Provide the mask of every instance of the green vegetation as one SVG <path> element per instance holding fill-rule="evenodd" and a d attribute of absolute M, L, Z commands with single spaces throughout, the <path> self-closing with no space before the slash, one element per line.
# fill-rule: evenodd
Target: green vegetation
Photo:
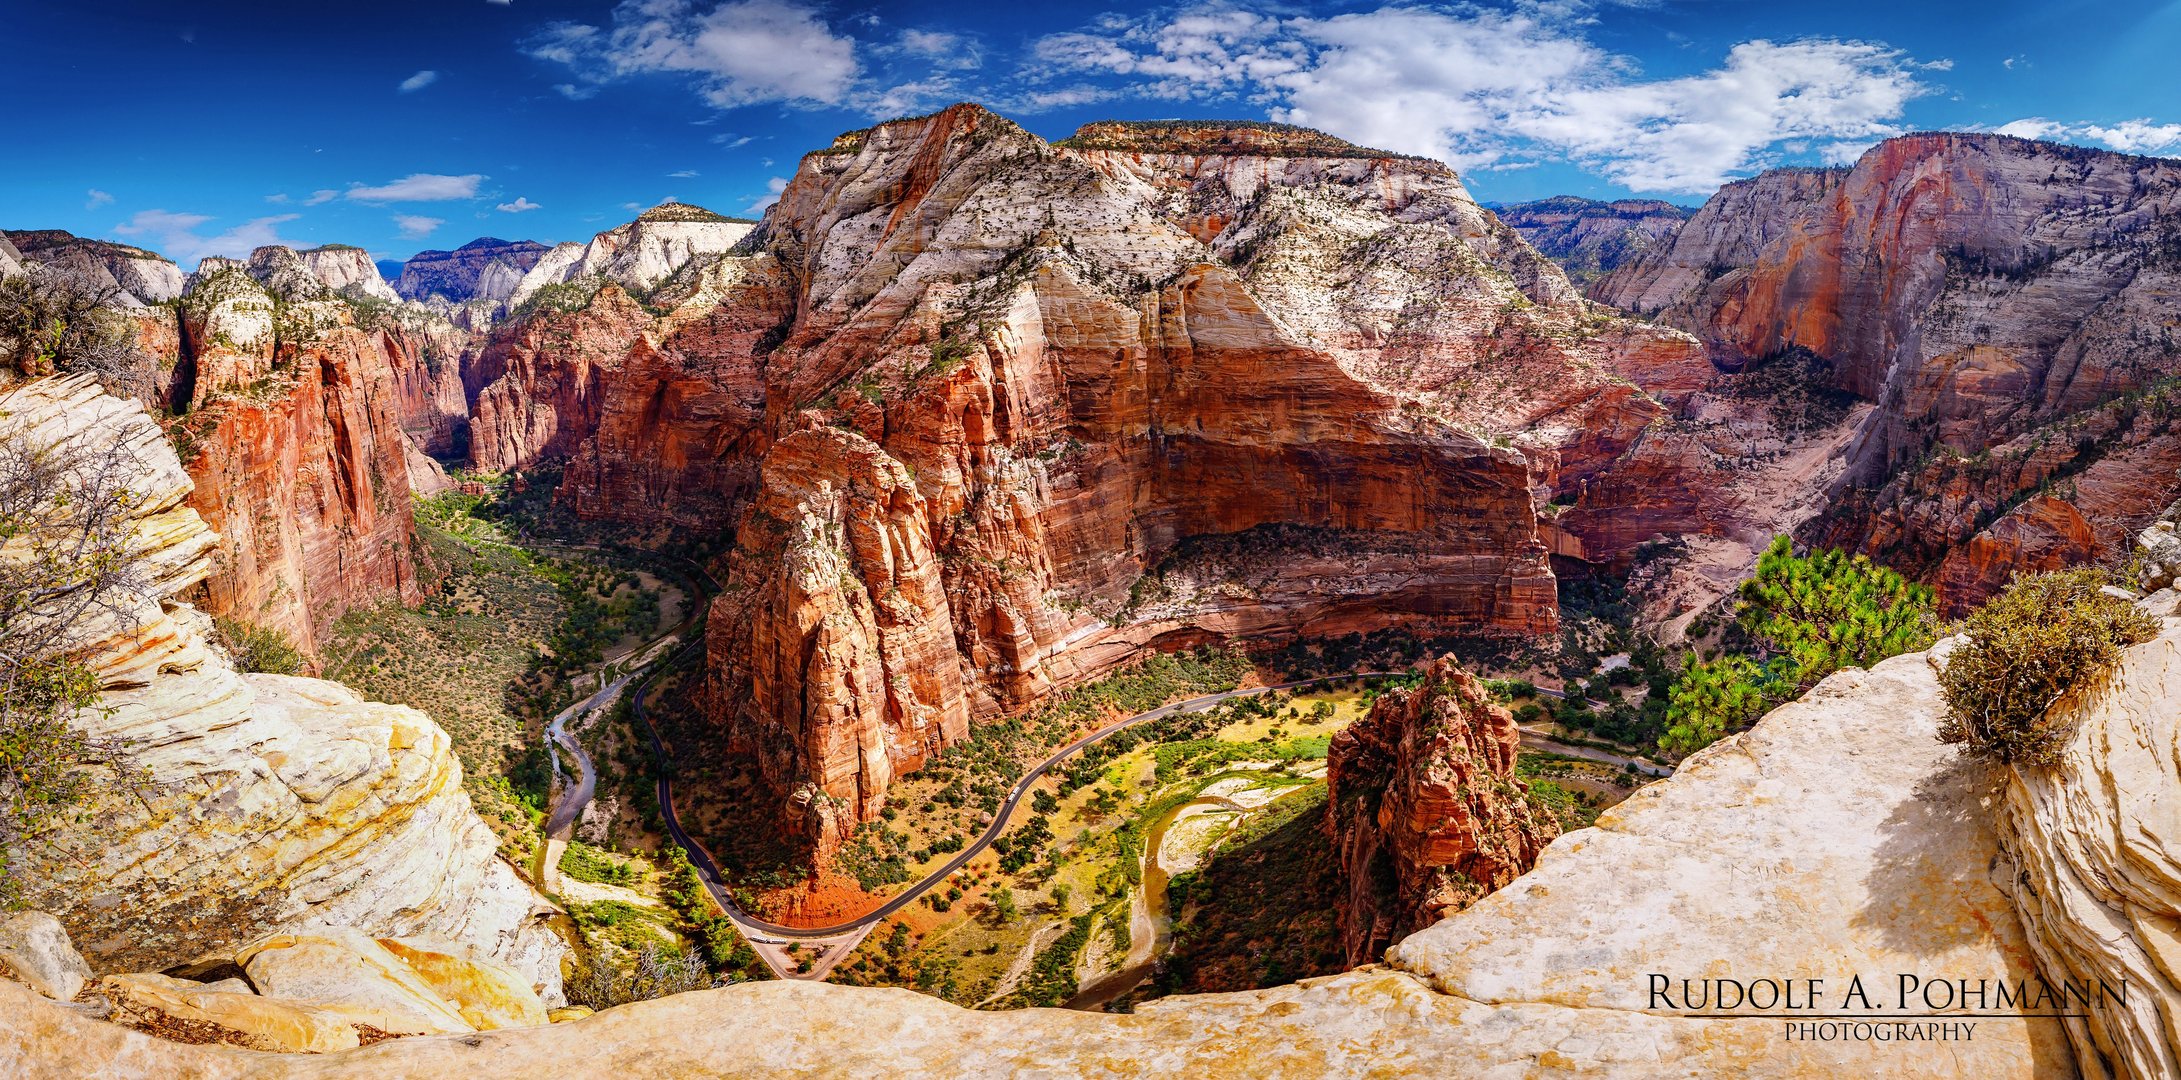
<path fill-rule="evenodd" d="M 1076 992 L 1075 970 L 1078 959 L 1089 942 L 1095 913 L 1085 913 L 1071 918 L 1068 930 L 1038 952 L 1018 989 L 999 1004 L 1004 1008 L 1052 1007 L 1063 1003 Z"/>
<path fill-rule="evenodd" d="M 679 847 L 669 848 L 665 900 L 679 917 L 681 930 L 696 943 L 711 970 L 736 981 L 770 978 L 770 973 L 727 916 L 716 908 L 694 867 Z"/>
<path fill-rule="evenodd" d="M 1999 763 L 2047 766 L 2057 763 L 2072 728 L 2052 707 L 2077 687 L 2094 684 L 2108 674 L 2125 648 L 2157 635 L 2160 622 L 2125 599 L 2100 591 L 2111 579 L 2100 569 L 2084 567 L 2030 577 L 2019 577 L 1965 620 L 1966 640 L 1950 654 L 1939 681 L 1949 709 L 1939 728 L 1942 741 L 1961 744 L 1970 753 Z"/>
<path fill-rule="evenodd" d="M 1797 557 L 1785 536 L 1777 538 L 1759 560 L 1754 577 L 1741 586 L 1737 622 L 1756 644 L 1756 655 L 1727 654 L 1709 662 L 1692 656 L 1672 691 L 1667 710 L 1668 729 L 1659 744 L 1666 749 L 1693 752 L 1754 721 L 1768 708 L 1791 699 L 1841 667 L 1867 667 L 1887 657 L 1928 646 L 1934 635 L 1932 592 L 1861 556 L 1828 549 Z"/>
<path fill-rule="evenodd" d="M 246 672 L 293 675 L 303 671 L 305 659 L 285 633 L 274 628 L 250 624 L 234 618 L 222 617 L 215 620 L 216 633 L 222 644 L 228 651 L 237 669 Z"/>
<path fill-rule="evenodd" d="M 1283 797 L 1231 829 L 1197 869 L 1176 874 L 1167 883 L 1168 906 L 1174 917 L 1171 957 L 1152 983 L 1121 1002 L 1123 1009 L 1144 997 L 1257 988 L 1335 972 L 1345 967 L 1336 916 L 1344 885 L 1332 848 L 1322 829 L 1327 793 L 1323 780 Z"/>
<path fill-rule="evenodd" d="M 143 498 L 130 487 L 137 472 L 133 456 L 119 444 L 95 446 L 74 433 L 43 443 L 16 424 L 0 436 L 0 541 L 9 551 L 0 561 L 0 910 L 21 902 L 20 863 L 103 794 L 133 792 L 144 779 L 120 740 L 93 737 L 76 723 L 79 710 L 97 708 L 99 680 L 83 654 L 132 611 L 143 572 L 133 515 Z"/>
<path fill-rule="evenodd" d="M 579 841 L 569 843 L 557 866 L 562 873 L 577 880 L 589 883 L 628 886 L 637 882 L 642 876 L 633 864 L 613 857 L 597 848 Z"/>

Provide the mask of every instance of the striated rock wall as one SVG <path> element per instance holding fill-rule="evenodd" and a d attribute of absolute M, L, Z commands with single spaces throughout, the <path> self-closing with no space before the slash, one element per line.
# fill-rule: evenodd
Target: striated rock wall
<path fill-rule="evenodd" d="M 2172 840 L 2181 830 L 2181 765 L 2181 619 L 2168 618 L 2162 636 L 2131 649 L 2113 677 L 2059 704 L 2060 721 L 2076 728 L 2056 767 L 2012 767 L 1998 818 L 2006 877 L 2041 971 L 2051 984 L 2087 987 L 2093 1002 L 2067 1004 L 2082 1016 L 2066 1021 L 2085 1077 L 2161 1077 L 2181 1074 L 2181 861 Z M 2157 609 L 2172 614 L 2176 599 L 2170 590 L 2153 598 Z"/>
<path fill-rule="evenodd" d="M 1558 822 L 1529 803 L 1525 785 L 1513 776 L 1521 736 L 1509 711 L 1493 703 L 1483 684 L 1448 657 L 1425 666 L 1422 685 L 1381 695 L 1365 718 L 1335 735 L 1328 751 L 1328 803 L 1324 825 L 1350 888 L 1339 917 L 1348 965 L 1360 966 L 1377 960 L 1389 944 L 1464 908 L 1528 870 L 1559 831 Z"/>
<path fill-rule="evenodd" d="M 735 247 L 753 228 L 753 222 L 728 218 L 688 204 L 666 203 L 641 213 L 634 222 L 597 234 L 587 245 L 561 243 L 535 260 L 506 297 L 503 310 L 513 310 L 549 286 L 574 282 L 611 282 L 640 295 L 663 283 L 692 260 L 721 255 Z"/>
<path fill-rule="evenodd" d="M 1679 979 L 1823 979 L 1827 1003 L 1838 1005 L 1852 975 L 1890 1007 L 1903 971 L 1931 981 L 2034 981 L 2039 970 L 2004 885 L 2009 875 L 1991 820 L 2005 795 L 2001 779 L 1968 767 L 1934 736 L 1941 703 L 1929 657 L 1917 653 L 1829 677 L 1807 696 L 1685 762 L 1681 770 L 1549 845 L 1533 870 L 1461 912 L 1399 942 L 1383 965 L 1264 991 L 1158 999 L 1125 1016 L 1052 1010 L 972 1012 L 908 991 L 789 981 L 743 985 L 629 1005 L 569 1024 L 448 1038 L 410 1038 L 323 1057 L 285 1057 L 167 1044 L 82 1018 L 0 983 L 0 1061 L 37 1080 L 94 1068 L 113 1076 L 296 1077 L 463 1074 L 524 1078 L 637 1071 L 660 1076 L 714 1076 L 730 1060 L 737 1075 L 1129 1076 L 1150 1073 L 1229 1077 L 1556 1075 L 1594 1077 L 1961 1075 L 2017 1078 L 2073 1076 L 2076 1058 L 2059 1021 L 2010 1014 L 1948 1020 L 1976 1024 L 1971 1039 L 1813 1040 L 1785 1038 L 1781 1019 L 1692 1019 Z M 1652 1000 L 1654 973 L 1675 981 L 1669 1007 Z"/>
<path fill-rule="evenodd" d="M 315 651 L 318 636 L 345 611 L 389 597 L 412 603 L 422 600 L 413 548 L 410 445 L 396 409 L 403 392 L 393 361 L 402 352 L 388 335 L 343 328 L 314 341 L 286 347 L 279 365 L 253 393 L 216 397 L 180 421 L 175 431 L 194 485 L 189 502 L 224 536 L 224 557 L 198 596 L 206 611 L 280 629 L 304 650 Z"/>
<path fill-rule="evenodd" d="M 1683 207 L 1657 200 L 1635 199 L 1600 201 L 1571 196 L 1562 196 L 1495 208 L 1496 214 L 1542 254 L 1556 261 L 1577 283 L 1588 283 L 1628 263 L 1661 244 L 1669 242 L 1693 212 Z"/>
<path fill-rule="evenodd" d="M 1691 337 L 1621 319 L 1583 300 L 1562 273 L 1472 200 L 1443 165 L 1368 151 L 1301 129 L 1222 125 L 1106 125 L 1054 146 L 973 105 L 848 134 L 805 161 L 765 222 L 729 255 L 690 257 L 637 302 L 609 285 L 585 306 L 504 328 L 469 368 L 476 464 L 501 470 L 566 457 L 561 497 L 591 516 L 714 527 L 741 515 L 740 593 L 715 610 L 710 665 L 717 718 L 753 747 L 792 731 L 770 772 L 782 802 L 816 806 L 806 784 L 859 817 L 875 813 L 888 773 L 911 767 L 978 717 L 1013 708 L 1161 646 L 1234 635 L 1337 634 L 1413 622 L 1498 633 L 1547 633 L 1555 624 L 1552 553 L 1611 562 L 1657 533 L 1595 525 L 1596 515 L 1540 525 L 1548 504 L 1571 502 L 1633 455 L 1712 369 Z M 788 588 L 818 565 L 804 515 L 831 522 L 837 497 L 900 470 L 915 498 L 887 496 L 900 534 L 929 538 L 940 589 L 926 600 L 895 601 L 896 567 L 856 556 L 821 594 Z M 877 627 L 849 671 L 814 673 L 776 650 L 833 624 Z M 1652 469 L 1660 530 L 1696 516 L 1697 489 Z M 856 435 L 854 451 L 811 458 L 797 441 L 826 426 Z M 932 657 L 962 688 L 895 691 Z M 575 251 L 555 251 L 532 272 L 581 281 Z M 898 657 L 879 640 L 919 643 Z"/>
<path fill-rule="evenodd" d="M 1891 139 L 1866 154 L 1852 170 L 1784 170 L 1724 187 L 1673 239 L 1594 285 L 1594 297 L 1690 330 L 1730 367 L 1805 349 L 1830 364 L 1829 384 L 1876 403 L 1848 450 L 1843 486 L 1815 538 L 1867 551 L 1936 582 L 1947 605 L 1959 611 L 2004 584 L 2009 566 L 2035 567 L 2123 554 L 2128 537 L 2171 499 L 2181 440 L 2171 429 L 2173 377 L 2181 369 L 2168 318 L 2181 288 L 2181 267 L 2170 255 L 2181 238 L 2181 167 L 2174 162 L 1989 135 L 1935 134 Z"/>
<path fill-rule="evenodd" d="M 209 619 L 176 597 L 214 573 L 218 540 L 190 504 L 191 480 L 142 406 L 103 395 L 86 379 L 38 380 L 8 391 L 2 402 L 11 437 L 49 438 L 66 431 L 127 448 L 140 465 L 139 541 L 148 577 L 130 618 L 113 624 L 92 652 L 105 692 L 101 707 L 76 718 L 94 735 L 126 739 L 150 786 L 97 804 L 87 818 L 19 865 L 31 904 L 59 915 L 98 970 L 152 970 L 210 959 L 275 930 L 333 924 L 385 935 L 437 937 L 463 941 L 519 969 L 550 994 L 557 994 L 563 943 L 546 924 L 552 908 L 497 857 L 494 836 L 471 808 L 447 734 L 415 709 L 368 702 L 338 684 L 282 676 L 238 674 L 209 639 Z"/>
<path fill-rule="evenodd" d="M 78 237 L 61 230 L 16 230 L 3 233 L 17 261 L 33 261 L 67 268 L 80 274 L 95 287 L 109 287 L 120 291 L 115 303 L 127 307 L 139 307 L 171 301 L 182 293 L 185 276 L 175 264 L 151 251 L 115 243 Z"/>
<path fill-rule="evenodd" d="M 521 277 L 549 250 L 547 246 L 530 240 L 507 241 L 485 236 L 451 251 L 428 250 L 419 252 L 404 263 L 392 287 L 402 298 L 421 302 L 436 295 L 457 304 L 475 300 L 502 301 L 512 294 Z"/>

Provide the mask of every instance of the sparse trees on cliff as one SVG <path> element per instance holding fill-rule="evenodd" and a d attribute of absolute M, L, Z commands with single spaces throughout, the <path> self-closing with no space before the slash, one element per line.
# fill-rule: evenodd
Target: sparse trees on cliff
<path fill-rule="evenodd" d="M 54 829 L 74 818 L 102 787 L 136 783 L 123 745 L 89 735 L 76 723 L 79 712 L 96 706 L 99 682 L 83 653 L 101 640 L 130 629 L 131 601 L 146 585 L 146 572 L 134 542 L 134 462 L 124 446 L 91 446 L 72 434 L 51 439 L 5 424 L 6 398 L 0 395 L 0 907 L 8 906 L 21 891 L 15 873 L 25 855 Z"/>
<path fill-rule="evenodd" d="M 2105 677 L 2126 647 L 2152 639 L 2160 630 L 2160 622 L 2129 600 L 2101 591 L 2111 578 L 2096 568 L 2086 567 L 2017 579 L 1965 620 L 1966 641 L 1953 651 L 1939 680 L 1949 709 L 1939 728 L 1942 741 L 1961 744 L 1971 753 L 2003 764 L 2055 765 L 2073 729 L 2066 714 L 2053 714 L 2052 707 L 2076 687 Z"/>
<path fill-rule="evenodd" d="M 1659 744 L 1667 750 L 1693 752 L 1757 720 L 1767 709 L 1794 698 L 1826 676 L 1844 667 L 1867 667 L 1891 656 L 1929 646 L 1935 632 L 1932 591 L 1864 557 L 1826 548 L 1797 557 L 1788 538 L 1781 535 L 1759 559 L 1755 575 L 1741 586 L 1737 620 L 1757 644 L 1757 656 L 1729 654 L 1707 661 L 1692 656 L 1671 690 L 1666 732 Z"/>
<path fill-rule="evenodd" d="M 121 292 L 116 286 L 101 286 L 70 269 L 33 264 L 20 274 L 0 279 L 0 356 L 15 373 L 30 376 L 72 372 L 92 374 L 109 392 L 133 397 L 140 374 L 138 356 L 128 342 L 128 325 L 111 307 Z"/>

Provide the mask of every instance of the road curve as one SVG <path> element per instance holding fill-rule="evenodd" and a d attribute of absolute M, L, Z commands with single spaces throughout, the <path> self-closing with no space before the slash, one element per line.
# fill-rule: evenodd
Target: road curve
<path fill-rule="evenodd" d="M 637 688 L 631 705 L 635 715 L 643 720 L 662 766 L 657 789 L 663 820 L 671 837 L 683 848 L 716 901 L 740 924 L 783 938 L 827 938 L 871 925 L 906 907 L 986 849 L 1004 831 L 1014 810 L 1034 783 L 1067 757 L 1126 728 L 1182 713 L 1200 712 L 1237 698 L 1343 680 L 1404 674 L 1396 672 L 1366 672 L 1322 677 L 1223 692 L 1180 701 L 1110 723 L 1071 742 L 1035 766 L 1018 781 L 984 832 L 945 864 L 871 912 L 847 922 L 820 928 L 787 927 L 761 920 L 742 911 L 725 888 L 715 860 L 681 828 L 673 806 L 671 784 L 663 744 L 646 716 L 644 705 L 650 678 Z"/>
<path fill-rule="evenodd" d="M 833 937 L 877 923 L 912 903 L 986 849 L 1003 832 L 1016 808 L 1034 783 L 1069 756 L 1126 728 L 1181 713 L 1200 712 L 1240 697 L 1351 679 L 1400 676 L 1408 672 L 1363 672 L 1328 676 L 1223 692 L 1180 701 L 1113 722 L 1071 742 L 1035 766 L 1018 781 L 982 835 L 945 864 L 869 913 L 836 925 L 814 928 L 781 926 L 758 918 L 741 910 L 726 887 L 719 866 L 706 849 L 683 829 L 674 806 L 670 762 L 663 743 L 644 708 L 653 678 L 703 642 L 701 636 L 678 651 L 670 662 L 655 665 L 634 691 L 631 714 L 643 724 L 660 767 L 656 791 L 663 821 L 669 836 L 684 850 L 703 884 L 723 910 L 746 930 L 756 930 L 784 939 L 812 939 Z M 1525 741 L 1543 744 L 1552 750 L 1624 764 L 1634 760 L 1644 770 L 1659 768 L 1649 763 L 1566 746 L 1525 732 Z"/>

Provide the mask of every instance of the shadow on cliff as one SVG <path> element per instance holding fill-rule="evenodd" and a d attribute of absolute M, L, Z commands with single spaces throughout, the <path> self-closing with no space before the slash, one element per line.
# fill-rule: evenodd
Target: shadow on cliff
<path fill-rule="evenodd" d="M 1917 782 L 1911 799 L 1898 804 L 1881 824 L 1882 838 L 1863 883 L 1868 896 L 1864 908 L 1853 917 L 1852 926 L 1875 933 L 1886 947 L 1911 955 L 1934 956 L 1989 938 L 1999 930 L 1993 920 L 2011 922 L 2017 917 L 1994 875 L 1999 867 L 1993 823 L 2004 799 L 2004 772 L 1959 754 L 1945 766 Z"/>

